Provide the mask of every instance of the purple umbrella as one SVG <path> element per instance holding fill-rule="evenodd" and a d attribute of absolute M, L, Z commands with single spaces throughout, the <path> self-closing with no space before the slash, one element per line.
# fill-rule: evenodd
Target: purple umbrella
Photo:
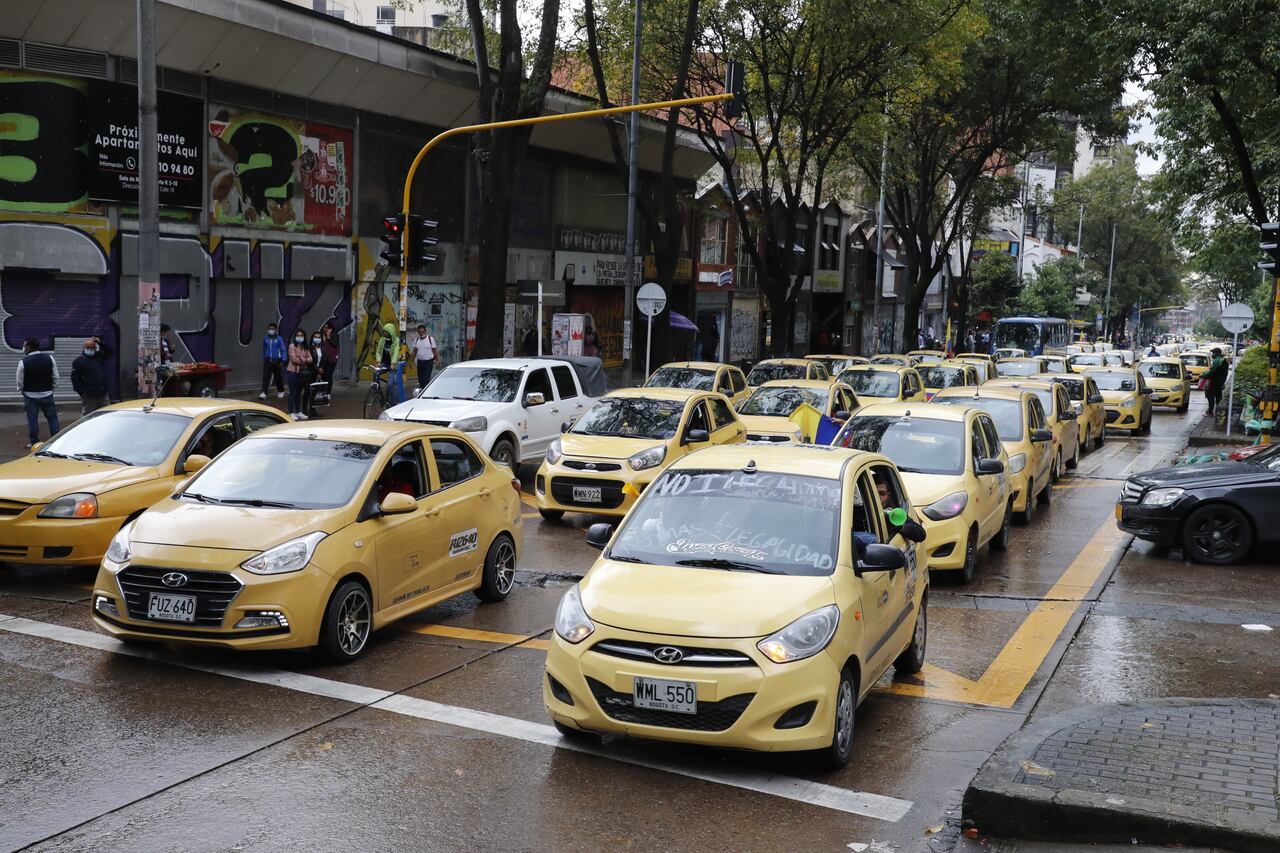
<path fill-rule="evenodd" d="M 691 321 L 683 315 L 674 311 L 670 311 L 670 328 L 694 332 L 698 332 L 698 327 Z"/>

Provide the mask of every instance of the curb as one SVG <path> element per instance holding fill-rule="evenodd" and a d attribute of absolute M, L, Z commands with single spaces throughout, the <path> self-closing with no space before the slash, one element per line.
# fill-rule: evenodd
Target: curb
<path fill-rule="evenodd" d="M 1280 710 L 1280 702 L 1270 700 L 1181 698 L 1149 702 L 1131 702 L 1090 706 L 1056 714 L 1029 725 L 1009 737 L 983 765 L 963 796 L 962 815 L 985 835 L 1025 839 L 1103 843 L 1174 844 L 1223 848 L 1241 853 L 1274 853 L 1280 849 L 1280 823 L 1259 818 L 1235 817 L 1228 819 L 1209 804 L 1191 806 L 1137 797 L 1069 789 L 1059 790 L 1016 782 L 1024 761 L 1030 761 L 1043 741 L 1059 731 L 1095 717 L 1108 715 L 1120 710 L 1138 711 L 1191 706 L 1263 707 Z"/>

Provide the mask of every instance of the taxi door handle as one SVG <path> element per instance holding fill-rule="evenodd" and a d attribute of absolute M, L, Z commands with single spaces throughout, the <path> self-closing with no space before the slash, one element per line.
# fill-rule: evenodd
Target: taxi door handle
<path fill-rule="evenodd" d="M 439 515 L 441 510 L 439 506 L 432 506 L 423 511 L 423 516 L 427 518 L 433 518 Z"/>
<path fill-rule="evenodd" d="M 488 498 L 492 493 L 492 489 L 487 487 L 481 489 L 477 492 L 478 496 L 482 498 Z"/>
<path fill-rule="evenodd" d="M 557 408 L 552 408 L 551 411 L 552 414 L 557 414 L 559 413 L 559 409 Z"/>

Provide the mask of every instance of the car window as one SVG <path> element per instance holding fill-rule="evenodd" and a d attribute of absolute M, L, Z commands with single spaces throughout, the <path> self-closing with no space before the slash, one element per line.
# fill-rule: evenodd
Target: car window
<path fill-rule="evenodd" d="M 125 464 L 149 466 L 161 464 L 190 426 L 191 418 L 157 411 L 149 412 L 121 410 L 100 411 L 79 419 L 57 433 L 36 454 L 40 456 L 108 456 Z"/>
<path fill-rule="evenodd" d="M 1047 420 L 1041 403 L 1038 398 L 1032 397 L 1028 402 L 1029 422 L 1033 430 L 1047 428 Z"/>
<path fill-rule="evenodd" d="M 701 401 L 694 404 L 689 416 L 686 432 L 699 429 L 709 433 L 711 429 L 708 419 L 705 406 Z"/>
<path fill-rule="evenodd" d="M 841 374 L 838 381 L 845 383 L 851 386 L 856 393 L 867 397 L 890 398 L 895 398 L 899 395 L 900 379 L 896 372 L 884 370 L 848 370 Z"/>
<path fill-rule="evenodd" d="M 975 464 L 989 455 L 986 443 L 986 438 L 981 426 L 979 419 L 975 418 L 970 427 L 971 433 L 971 456 Z"/>
<path fill-rule="evenodd" d="M 566 400 L 575 398 L 578 394 L 572 373 L 569 367 L 562 365 L 552 366 L 552 371 L 560 400 Z"/>
<path fill-rule="evenodd" d="M 715 374 L 713 370 L 687 367 L 665 366 L 656 370 L 645 384 L 648 387 L 660 387 L 683 388 L 698 390 L 712 390 Z"/>
<path fill-rule="evenodd" d="M 250 502 L 267 502 L 289 509 L 335 508 L 347 504 L 365 478 L 379 450 L 378 446 L 307 438 L 274 437 L 269 435 L 245 439 L 203 469 L 181 494 L 204 502 L 242 504 Z"/>
<path fill-rule="evenodd" d="M 398 448 L 382 469 L 375 484 L 376 499 L 379 503 L 392 493 L 402 493 L 418 499 L 426 495 L 430 490 L 422 455 L 421 441 L 414 440 Z"/>
<path fill-rule="evenodd" d="M 253 412 L 245 412 L 241 414 L 241 422 L 243 433 L 247 435 L 257 431 L 283 422 L 282 418 L 263 413 Z"/>
<path fill-rule="evenodd" d="M 879 543 L 883 541 L 884 532 L 879 525 L 877 517 L 880 513 L 876 511 L 878 500 L 869 472 L 865 472 L 857 477 L 857 484 L 853 494 L 854 500 L 852 524 L 853 533 L 871 534 Z"/>
<path fill-rule="evenodd" d="M 717 379 L 715 389 L 718 392 L 730 397 L 733 393 L 730 375 L 730 371 L 721 371 Z"/>
<path fill-rule="evenodd" d="M 821 412 L 826 411 L 828 393 L 807 387 L 777 386 L 765 386 L 757 389 L 740 407 L 740 412 L 745 415 L 778 416 L 790 416 L 800 404 L 807 404 Z"/>
<path fill-rule="evenodd" d="M 433 438 L 430 443 L 440 481 L 439 489 L 447 488 L 479 475 L 484 471 L 484 463 L 470 445 L 460 440 L 448 438 Z"/>
<path fill-rule="evenodd" d="M 236 427 L 234 414 L 225 414 L 214 419 L 202 427 L 188 447 L 187 455 L 202 455 L 212 458 L 220 454 L 231 446 L 237 439 Z"/>
<path fill-rule="evenodd" d="M 856 414 L 847 421 L 832 445 L 883 454 L 895 463 L 904 472 L 935 474 L 959 474 L 964 472 L 964 425 L 961 421 Z"/>
<path fill-rule="evenodd" d="M 717 430 L 732 424 L 736 420 L 731 409 L 725 400 L 721 399 L 713 399 L 711 402 L 716 428 Z"/>
<path fill-rule="evenodd" d="M 1089 396 L 1095 397 L 1099 395 L 1099 390 L 1095 382 L 1091 379 L 1086 379 L 1087 387 L 1087 392 Z"/>
<path fill-rule="evenodd" d="M 790 363 L 763 362 L 754 367 L 748 377 L 748 384 L 758 386 L 768 381 L 784 379 L 803 379 L 806 375 L 806 368 L 802 365 L 798 365 Z"/>
<path fill-rule="evenodd" d="M 1056 388 L 1057 403 L 1059 410 L 1065 412 L 1072 408 L 1069 396 L 1064 388 L 1059 383 Z"/>
<path fill-rule="evenodd" d="M 733 369 L 729 371 L 731 379 L 733 391 L 736 394 L 745 390 L 747 383 L 744 375 L 738 369 Z"/>
<path fill-rule="evenodd" d="M 981 424 L 987 442 L 989 458 L 994 458 L 998 457 L 1001 446 L 1001 442 L 996 429 L 991 419 L 986 417 L 980 417 L 976 421 Z"/>
<path fill-rule="evenodd" d="M 826 380 L 831 378 L 826 365 L 821 362 L 815 362 L 811 365 L 810 374 L 810 378 L 817 380 Z"/>
<path fill-rule="evenodd" d="M 680 401 L 648 399 L 626 396 L 606 396 L 597 401 L 571 428 L 572 434 L 616 436 L 622 437 L 667 439 L 675 435 L 686 408 Z"/>
<path fill-rule="evenodd" d="M 538 368 L 529 373 L 526 380 L 524 394 L 526 396 L 533 393 L 539 393 L 543 395 L 545 400 L 549 401 L 553 399 L 551 380 L 545 368 Z"/>

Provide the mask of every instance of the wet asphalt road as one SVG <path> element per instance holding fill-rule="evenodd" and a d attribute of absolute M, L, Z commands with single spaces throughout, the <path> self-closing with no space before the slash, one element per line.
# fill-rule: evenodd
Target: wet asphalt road
<path fill-rule="evenodd" d="M 589 566 L 595 554 L 581 541 L 588 517 L 543 524 L 530 509 L 518 590 L 503 604 L 482 606 L 469 596 L 438 606 L 376 636 L 365 659 L 345 667 L 323 666 L 302 652 L 244 656 L 160 649 L 137 652 L 94 633 L 87 614 L 91 571 L 0 570 L 0 849 L 81 850 L 638 850 L 843 851 L 864 843 L 871 852 L 968 849 L 959 824 L 959 799 L 980 763 L 1026 719 L 1082 704 L 1168 696 L 1266 696 L 1280 692 L 1279 632 L 1246 631 L 1242 624 L 1280 625 L 1276 558 L 1228 569 L 1194 566 L 1115 532 L 1112 502 L 1125 475 L 1164 463 L 1180 452 L 1203 404 L 1198 397 L 1190 415 L 1157 414 L 1151 437 L 1109 436 L 1106 446 L 1085 457 L 1030 527 L 1016 527 L 1007 554 L 986 554 L 972 585 L 934 584 L 928 665 L 918 678 L 883 682 L 858 711 L 854 761 L 843 772 L 815 776 L 793 757 L 728 753 L 610 740 L 595 755 L 566 748 L 547 724 L 539 696 L 543 649 L 562 589 Z"/>

